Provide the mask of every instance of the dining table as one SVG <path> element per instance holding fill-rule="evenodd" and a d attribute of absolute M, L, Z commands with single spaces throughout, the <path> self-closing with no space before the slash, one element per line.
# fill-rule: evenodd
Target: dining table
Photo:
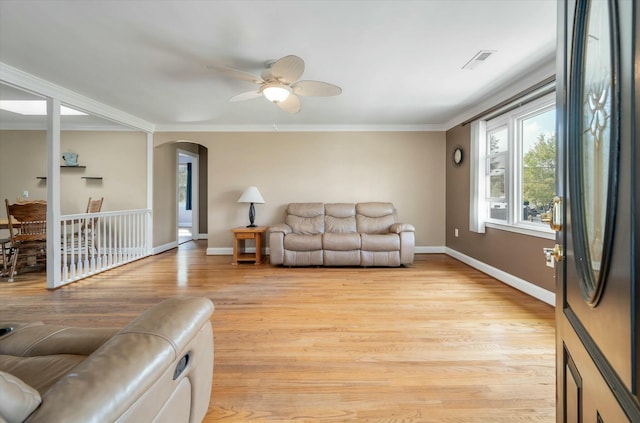
<path fill-rule="evenodd" d="M 8 230 L 9 229 L 8 222 L 8 218 L 2 217 L 0 217 L 0 230 L 4 229 Z M 12 219 L 12 223 L 15 229 L 16 228 L 20 225 L 20 222 L 15 219 Z"/>

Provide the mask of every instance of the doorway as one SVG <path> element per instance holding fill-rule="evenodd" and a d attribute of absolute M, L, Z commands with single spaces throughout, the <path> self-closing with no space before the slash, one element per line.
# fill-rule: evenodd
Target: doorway
<path fill-rule="evenodd" d="M 178 230 L 177 237 L 179 244 L 198 239 L 199 230 L 198 225 L 199 218 L 198 213 L 199 207 L 198 200 L 198 177 L 199 155 L 185 150 L 177 149 L 177 166 L 176 170 L 177 176 L 177 226 Z"/>

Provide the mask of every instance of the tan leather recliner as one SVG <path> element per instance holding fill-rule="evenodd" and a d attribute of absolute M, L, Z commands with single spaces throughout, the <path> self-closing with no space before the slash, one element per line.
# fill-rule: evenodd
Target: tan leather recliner
<path fill-rule="evenodd" d="M 53 422 L 201 422 L 207 412 L 210 399 L 213 369 L 213 339 L 210 318 L 214 310 L 212 302 L 206 298 L 176 297 L 164 301 L 150 308 L 123 329 L 76 328 L 35 323 L 0 322 L 0 327 L 13 329 L 0 337 L 0 421 Z"/>
<path fill-rule="evenodd" d="M 290 203 L 287 208 L 285 223 L 272 226 L 269 230 L 270 262 L 275 265 L 296 266 L 392 266 L 411 265 L 414 260 L 415 241 L 413 225 L 397 222 L 397 213 L 392 203 L 382 202 L 325 204 L 321 203 Z"/>

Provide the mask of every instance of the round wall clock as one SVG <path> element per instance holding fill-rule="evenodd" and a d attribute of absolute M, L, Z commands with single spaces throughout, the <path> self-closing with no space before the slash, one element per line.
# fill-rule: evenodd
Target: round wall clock
<path fill-rule="evenodd" d="M 459 166 L 462 164 L 464 156 L 463 150 L 462 146 L 459 145 L 454 148 L 452 158 L 454 166 Z"/>

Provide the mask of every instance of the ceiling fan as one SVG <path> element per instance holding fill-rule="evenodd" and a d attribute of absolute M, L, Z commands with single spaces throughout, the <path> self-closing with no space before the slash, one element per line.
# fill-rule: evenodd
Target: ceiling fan
<path fill-rule="evenodd" d="M 341 93 L 342 89 L 336 85 L 320 81 L 306 80 L 298 81 L 304 71 L 305 65 L 303 59 L 294 55 L 288 55 L 277 60 L 265 62 L 266 68 L 259 78 L 247 72 L 220 65 L 212 65 L 207 67 L 227 76 L 252 82 L 260 85 L 257 91 L 251 91 L 239 94 L 229 100 L 235 102 L 249 100 L 263 96 L 288 113 L 296 113 L 300 111 L 301 107 L 299 96 L 335 96 Z"/>

